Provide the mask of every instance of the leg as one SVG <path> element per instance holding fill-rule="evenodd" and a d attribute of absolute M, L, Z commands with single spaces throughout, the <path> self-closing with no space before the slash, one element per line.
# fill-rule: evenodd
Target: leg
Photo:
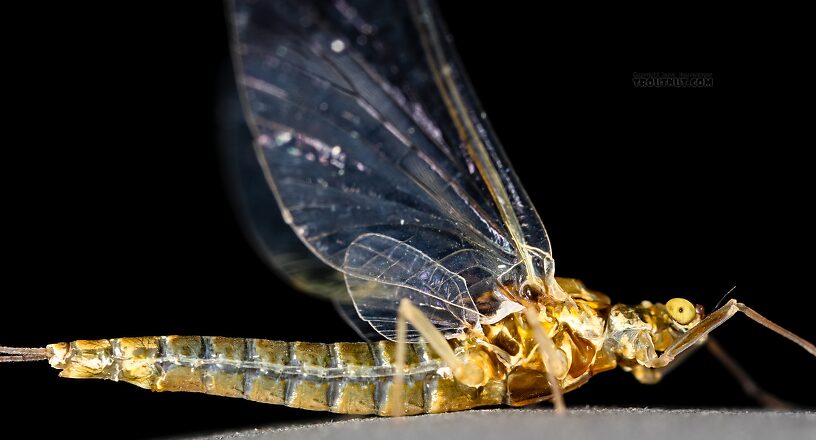
<path fill-rule="evenodd" d="M 466 385 L 475 386 L 483 381 L 484 373 L 476 366 L 467 364 L 459 360 L 445 338 L 422 312 L 407 299 L 402 299 L 397 313 L 397 341 L 395 375 L 395 392 L 393 413 L 400 416 L 404 413 L 402 402 L 402 394 L 404 382 L 404 375 L 407 332 L 407 324 L 410 323 L 433 349 L 451 369 L 456 379 Z"/>
<path fill-rule="evenodd" d="M 398 312 L 397 323 L 397 339 L 396 356 L 395 375 L 393 401 L 393 406 L 392 411 L 394 416 L 402 416 L 404 413 L 404 406 L 402 401 L 403 397 L 404 377 L 407 337 L 407 324 L 405 319 L 402 314 Z"/>
<path fill-rule="evenodd" d="M 722 307 L 716 310 L 706 317 L 696 326 L 679 338 L 650 365 L 645 368 L 633 370 L 635 377 L 640 381 L 646 383 L 654 383 L 681 362 L 692 352 L 689 348 L 697 348 L 705 343 L 708 349 L 737 379 L 746 393 L 765 406 L 773 408 L 790 408 L 790 404 L 762 390 L 738 364 L 719 345 L 713 338 L 706 339 L 708 334 L 740 311 L 756 322 L 798 344 L 811 354 L 816 356 L 816 346 L 764 317 L 752 309 L 732 298 Z"/>
<path fill-rule="evenodd" d="M 683 352 L 706 337 L 710 332 L 719 326 L 738 312 L 742 312 L 751 319 L 796 343 L 816 357 L 816 346 L 791 332 L 774 323 L 743 304 L 731 299 L 722 307 L 716 310 L 706 317 L 697 325 L 679 338 L 650 365 L 651 368 L 661 368 L 666 366 Z"/>
<path fill-rule="evenodd" d="M 746 394 L 754 399 L 765 407 L 777 409 L 789 409 L 793 407 L 790 403 L 786 402 L 767 392 L 762 389 L 756 384 L 742 367 L 726 352 L 719 345 L 713 338 L 709 338 L 706 345 L 710 353 L 723 364 L 725 368 L 733 374 L 740 384 Z"/>
<path fill-rule="evenodd" d="M 784 409 L 793 408 L 791 404 L 761 389 L 748 374 L 719 344 L 715 339 L 709 336 L 705 342 L 697 344 L 681 353 L 671 362 L 667 366 L 660 368 L 650 368 L 639 365 L 633 366 L 632 375 L 640 382 L 646 384 L 654 384 L 660 381 L 667 374 L 677 367 L 700 347 L 704 345 L 708 350 L 738 381 L 746 394 L 754 399 L 765 407 L 777 409 Z"/>
<path fill-rule="evenodd" d="M 658 368 L 651 368 L 640 365 L 633 366 L 631 373 L 640 383 L 647 384 L 656 384 L 675 368 L 680 365 L 703 345 L 703 341 L 698 341 L 698 343 L 680 354 L 670 363 L 664 367 Z"/>
<path fill-rule="evenodd" d="M 565 370 L 564 366 L 558 364 L 558 357 L 555 345 L 552 341 L 545 333 L 541 325 L 535 312 L 528 308 L 524 310 L 528 322 L 532 328 L 534 337 L 538 345 L 539 351 L 545 366 L 547 379 L 553 396 L 553 401 L 555 408 L 556 414 L 563 414 L 566 408 L 560 386 L 553 372 Z"/>

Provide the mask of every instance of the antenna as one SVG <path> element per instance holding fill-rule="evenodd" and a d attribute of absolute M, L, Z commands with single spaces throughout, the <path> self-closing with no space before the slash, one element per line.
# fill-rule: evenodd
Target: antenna
<path fill-rule="evenodd" d="M 730 289 L 728 290 L 716 304 L 712 310 L 717 310 L 719 307 L 728 296 L 735 290 L 737 286 L 735 285 Z"/>
<path fill-rule="evenodd" d="M 48 359 L 45 348 L 20 348 L 0 346 L 0 363 L 7 362 L 25 362 L 45 360 Z"/>

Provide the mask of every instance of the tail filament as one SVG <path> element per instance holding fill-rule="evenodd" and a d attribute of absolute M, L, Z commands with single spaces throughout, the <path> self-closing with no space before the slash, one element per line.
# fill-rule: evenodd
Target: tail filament
<path fill-rule="evenodd" d="M 0 346 L 0 363 L 7 362 L 25 362 L 47 360 L 46 349 L 44 348 L 21 348 Z"/>

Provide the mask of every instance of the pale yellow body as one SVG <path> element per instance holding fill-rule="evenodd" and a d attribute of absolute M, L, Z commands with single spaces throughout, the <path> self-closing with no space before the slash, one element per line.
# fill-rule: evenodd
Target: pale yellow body
<path fill-rule="evenodd" d="M 233 397 L 306 409 L 352 414 L 405 415 L 455 411 L 490 405 L 525 405 L 552 398 L 557 402 L 561 391 L 567 392 L 585 383 L 593 375 L 619 366 L 644 383 L 656 383 L 680 358 L 705 342 L 707 334 L 738 312 L 793 341 L 816 357 L 816 346 L 781 327 L 733 298 L 706 317 L 701 307 L 679 298 L 665 304 L 645 302 L 635 305 L 611 304 L 606 296 L 586 289 L 577 279 L 555 279 L 567 301 L 557 302 L 544 295 L 523 298 L 508 296 L 526 308 L 491 324 L 483 323 L 481 330 L 470 330 L 433 346 L 448 353 L 442 357 L 424 344 L 407 344 L 401 376 L 398 372 L 398 344 L 390 341 L 328 344 L 217 337 L 173 336 L 109 339 L 51 344 L 44 349 L 0 347 L 0 363 L 46 359 L 67 378 L 96 378 L 128 382 L 153 391 L 185 391 Z M 711 350 L 740 380 L 747 393 L 766 405 L 778 407 L 784 403 L 758 388 L 715 343 Z M 550 348 L 542 349 L 538 344 L 543 340 Z M 402 392 L 397 384 L 404 379 Z"/>
<path fill-rule="evenodd" d="M 405 393 L 394 393 L 396 343 L 388 341 L 369 343 L 291 343 L 258 339 L 189 336 L 168 336 L 110 339 L 53 344 L 46 347 L 50 365 L 62 369 L 61 376 L 72 378 L 97 378 L 128 382 L 153 391 L 186 391 L 233 397 L 300 408 L 352 414 L 393 415 L 394 395 L 401 399 L 404 414 L 448 412 L 489 405 L 524 405 L 547 399 L 552 394 L 530 325 L 522 313 L 513 313 L 497 323 L 483 325 L 483 332 L 470 332 L 448 342 L 461 360 L 483 371 L 482 383 L 467 385 L 459 382 L 441 359 L 425 344 L 408 344 L 405 371 Z M 542 308 L 539 323 L 558 349 L 560 370 L 554 373 L 562 389 L 567 392 L 586 382 L 592 375 L 616 367 L 615 356 L 604 349 L 606 323 L 604 317 L 611 306 L 606 296 L 587 290 L 576 280 L 559 279 L 560 286 L 574 299 L 574 306 L 557 305 Z"/>

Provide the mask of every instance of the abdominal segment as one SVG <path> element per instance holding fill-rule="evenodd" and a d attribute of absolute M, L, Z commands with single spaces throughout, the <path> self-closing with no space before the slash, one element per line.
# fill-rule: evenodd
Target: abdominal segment
<path fill-rule="evenodd" d="M 404 393 L 394 393 L 394 367 L 396 344 L 389 341 L 369 343 L 318 343 L 274 341 L 262 339 L 188 336 L 160 336 L 78 341 L 48 345 L 47 349 L 50 365 L 62 370 L 59 376 L 73 378 L 96 378 L 128 382 L 153 391 L 182 391 L 243 398 L 254 401 L 306 409 L 351 414 L 393 415 L 394 396 L 402 395 L 404 414 L 434 413 L 462 410 L 479 406 L 503 404 L 505 395 L 504 381 L 492 381 L 481 387 L 473 388 L 457 382 L 441 360 L 421 344 L 408 344 Z"/>

